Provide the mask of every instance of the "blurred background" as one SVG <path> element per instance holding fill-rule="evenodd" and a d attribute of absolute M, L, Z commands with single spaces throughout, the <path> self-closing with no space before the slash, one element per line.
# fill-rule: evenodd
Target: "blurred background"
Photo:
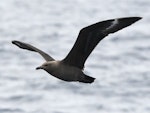
<path fill-rule="evenodd" d="M 1 58 L 0 63 L 0 113 L 149 113 L 150 109 L 150 0 L 54 0 L 0 0 L 0 54 Z M 84 84 L 76 82 L 70 83 L 59 80 L 51 76 L 47 73 L 41 70 L 36 72 L 35 68 L 43 63 L 44 61 L 40 55 L 29 51 L 22 50 L 10 43 L 13 40 L 20 40 L 31 44 L 47 52 L 56 59 L 63 59 L 69 52 L 75 41 L 80 29 L 91 24 L 104 20 L 121 17 L 128 17 L 131 16 L 138 16 L 143 17 L 143 19 L 129 27 L 109 36 L 100 42 L 100 43 L 89 57 L 85 65 L 85 73 L 97 79 L 93 84 Z"/>

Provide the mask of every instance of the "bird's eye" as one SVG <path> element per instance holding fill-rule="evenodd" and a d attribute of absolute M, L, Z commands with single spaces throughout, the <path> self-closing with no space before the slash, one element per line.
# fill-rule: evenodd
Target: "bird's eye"
<path fill-rule="evenodd" d="M 49 65 L 45 64 L 46 67 Z"/>

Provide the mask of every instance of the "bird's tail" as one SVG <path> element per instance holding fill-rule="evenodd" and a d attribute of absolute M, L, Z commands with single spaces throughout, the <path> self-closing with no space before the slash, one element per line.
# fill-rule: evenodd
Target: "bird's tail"
<path fill-rule="evenodd" d="M 86 83 L 90 83 L 94 82 L 95 78 L 88 76 L 84 74 L 83 76 L 82 74 L 82 78 L 78 81 L 81 82 Z"/>

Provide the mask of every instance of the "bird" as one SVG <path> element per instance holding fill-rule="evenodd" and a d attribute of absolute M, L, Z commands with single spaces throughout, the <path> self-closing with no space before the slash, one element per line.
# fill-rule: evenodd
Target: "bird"
<path fill-rule="evenodd" d="M 111 19 L 98 22 L 94 24 L 88 26 L 81 29 L 75 42 L 72 48 L 65 58 L 61 60 L 56 60 L 49 55 L 43 51 L 27 43 L 22 42 L 20 41 L 14 40 L 11 42 L 20 48 L 35 52 L 39 53 L 46 61 L 40 66 L 36 68 L 37 70 L 42 69 L 49 73 L 51 75 L 55 77 L 64 81 L 71 82 L 89 83 L 93 83 L 95 79 L 94 77 L 89 76 L 84 73 L 84 65 L 87 59 L 93 50 L 97 45 L 100 41 L 110 34 L 114 33 L 122 29 L 131 25 L 141 19 L 143 18 L 141 17 L 123 17 L 121 18 Z"/>

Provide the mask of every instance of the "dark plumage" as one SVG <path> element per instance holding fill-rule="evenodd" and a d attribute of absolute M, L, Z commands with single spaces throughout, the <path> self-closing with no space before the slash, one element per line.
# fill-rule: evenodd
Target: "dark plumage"
<path fill-rule="evenodd" d="M 24 43 L 19 41 L 12 41 L 12 43 L 23 49 L 27 49 L 28 50 L 37 52 L 42 55 L 42 57 L 48 62 L 46 62 L 41 66 L 36 68 L 39 69 L 43 69 L 52 75 L 62 80 L 69 81 L 77 81 L 87 83 L 91 83 L 93 82 L 95 78 L 85 75 L 82 70 L 83 70 L 84 64 L 86 60 L 98 43 L 105 37 L 110 34 L 118 31 L 132 24 L 141 19 L 141 17 L 129 17 L 127 18 L 121 18 L 108 20 L 100 22 L 97 23 L 86 27 L 80 30 L 80 32 L 76 41 L 73 47 L 67 56 L 63 60 L 57 61 L 55 60 L 50 56 L 44 52 L 29 44 Z"/>

